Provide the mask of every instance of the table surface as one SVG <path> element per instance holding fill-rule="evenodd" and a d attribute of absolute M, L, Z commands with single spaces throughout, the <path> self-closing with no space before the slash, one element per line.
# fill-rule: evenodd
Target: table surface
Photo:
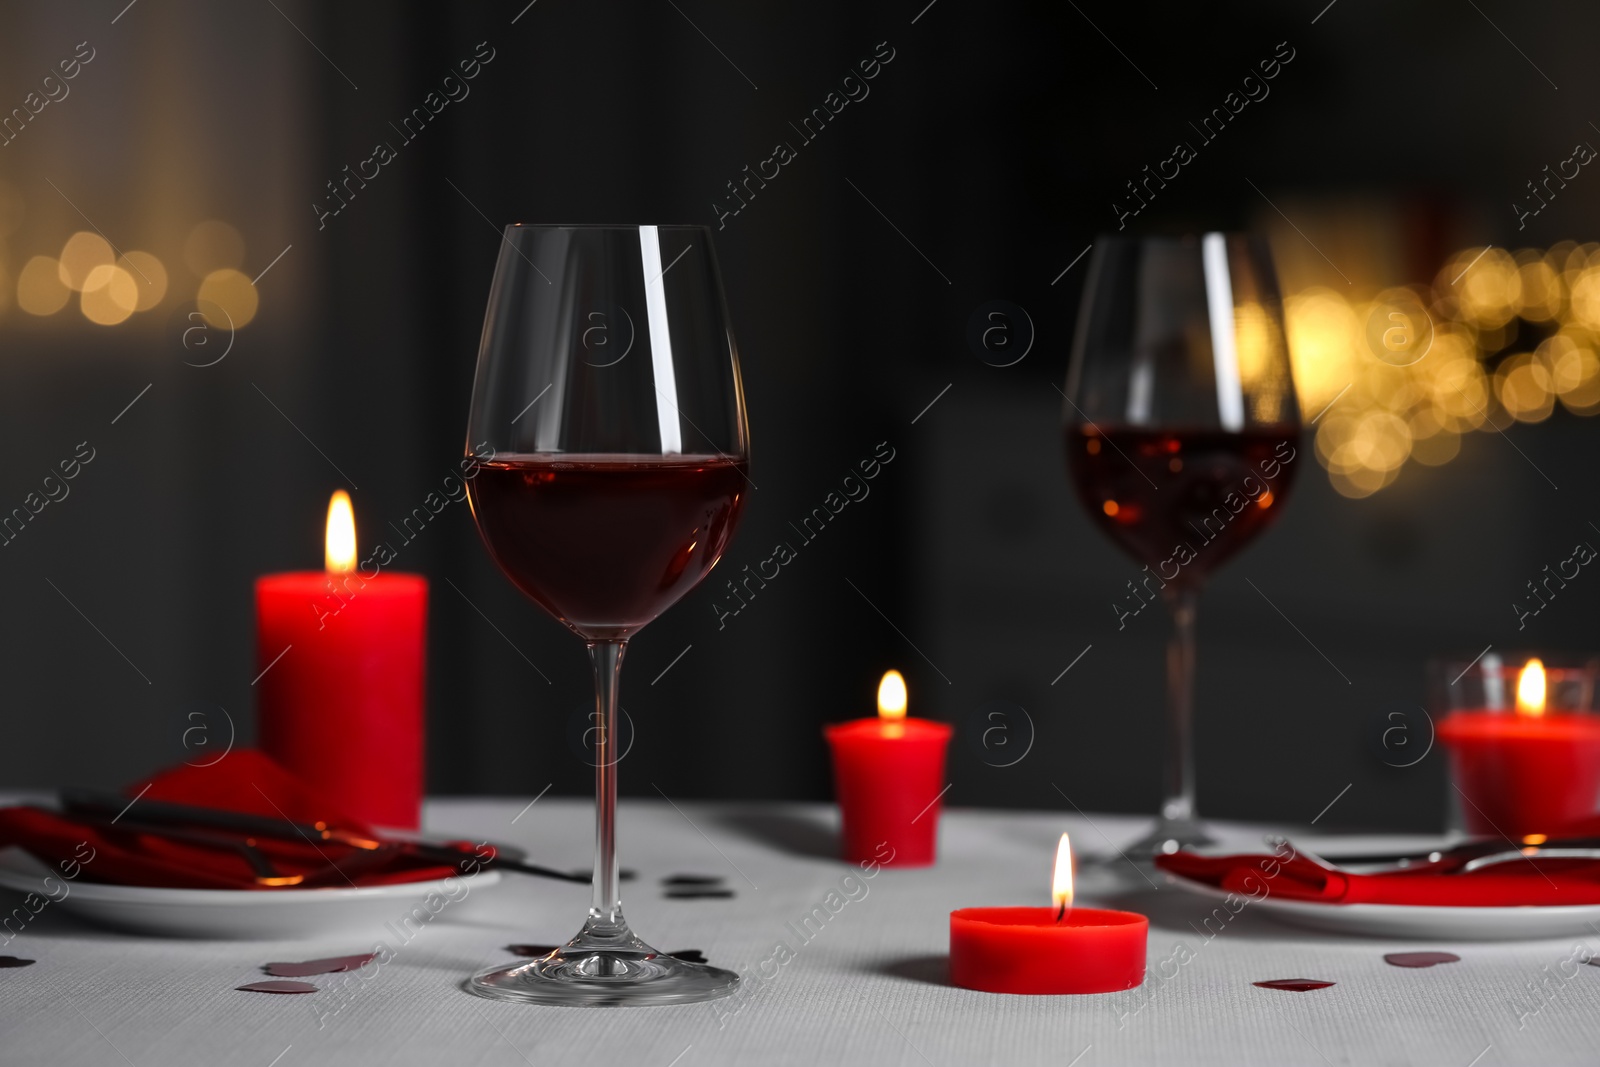
<path fill-rule="evenodd" d="M 845 881 L 854 869 L 833 857 L 835 815 L 821 805 L 709 804 L 623 801 L 619 854 L 640 877 L 623 885 L 626 912 L 639 935 L 666 951 L 693 948 L 745 977 L 738 996 L 709 1004 L 646 1008 L 559 1008 L 492 1003 L 463 993 L 458 984 L 471 972 L 511 960 L 506 944 L 562 942 L 576 930 L 587 907 L 587 888 L 509 875 L 452 905 L 368 979 L 301 997 L 236 992 L 268 960 L 312 958 L 373 950 L 371 935 L 310 942 L 192 942 L 149 939 L 96 930 L 48 907 L 3 951 L 38 960 L 32 967 L 0 970 L 0 1063 L 6 1067 L 128 1064 L 281 1067 L 320 1064 L 701 1067 L 724 1064 L 1103 1067 L 1115 1064 L 1249 1065 L 1436 1064 L 1452 1067 L 1600 1062 L 1600 967 L 1571 967 L 1575 939 L 1483 944 L 1417 943 L 1325 935 L 1284 926 L 1247 908 L 1208 941 L 1199 924 L 1215 905 L 1176 888 L 1156 889 L 1120 860 L 1084 886 L 1081 901 L 1130 907 L 1150 915 L 1150 977 L 1141 990 L 1082 997 L 999 996 L 953 988 L 946 982 L 947 912 L 961 906 L 1046 902 L 1055 843 L 1065 829 L 1085 854 L 1137 836 L 1145 821 L 1128 817 L 952 810 L 943 815 L 941 862 L 934 869 L 882 871 L 868 881 Z M 585 865 L 592 842 L 591 806 L 575 799 L 433 800 L 426 816 L 429 830 L 525 846 L 536 860 L 565 868 Z M 734 899 L 667 900 L 659 880 L 683 872 L 725 876 Z M 1382 955 L 1406 949 L 1455 950 L 1462 962 L 1424 970 L 1390 967 Z M 1305 994 L 1256 989 L 1254 980 L 1301 977 L 1333 980 L 1334 987 Z M 803 938 L 801 924 L 833 891 L 835 912 Z M 1245 847 L 1258 847 L 1263 827 L 1225 827 Z M 1155 974 L 1182 943 L 1187 963 Z"/>

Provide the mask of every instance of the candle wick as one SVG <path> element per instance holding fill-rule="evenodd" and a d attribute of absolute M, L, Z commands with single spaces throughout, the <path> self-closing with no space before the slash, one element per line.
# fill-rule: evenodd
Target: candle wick
<path fill-rule="evenodd" d="M 1059 907 L 1057 916 L 1055 921 L 1059 924 L 1063 920 L 1067 906 L 1065 901 L 1062 901 Z"/>

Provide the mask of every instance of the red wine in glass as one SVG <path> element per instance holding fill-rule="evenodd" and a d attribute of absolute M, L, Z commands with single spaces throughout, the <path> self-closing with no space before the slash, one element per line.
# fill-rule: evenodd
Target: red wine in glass
<path fill-rule="evenodd" d="M 1149 569 L 1131 583 L 1142 601 L 1160 593 L 1175 623 L 1167 651 L 1167 742 L 1160 818 L 1149 833 L 1123 850 L 1132 854 L 1166 853 L 1211 841 L 1196 812 L 1192 737 L 1197 596 L 1207 576 L 1261 533 L 1282 510 L 1296 469 L 1299 414 L 1275 273 L 1265 240 L 1247 235 L 1208 233 L 1184 238 L 1113 236 L 1095 241 L 1064 395 L 1063 426 L 1067 466 L 1077 495 L 1094 522 L 1122 549 Z"/>
<path fill-rule="evenodd" d="M 1161 583 L 1193 588 L 1281 515 L 1296 468 L 1298 427 L 1293 425 L 1250 427 L 1232 433 L 1209 428 L 1159 429 L 1097 426 L 1069 426 L 1065 431 L 1067 465 L 1083 507 L 1116 544 L 1157 575 Z"/>
<path fill-rule="evenodd" d="M 703 579 L 727 546 L 746 498 L 747 463 L 722 456 L 551 455 L 499 456 L 471 467 L 468 492 L 475 520 L 497 565 L 521 590 L 583 638 L 609 640 L 627 637 L 663 612 Z"/>
<path fill-rule="evenodd" d="M 503 1001 L 571 1006 L 683 1004 L 729 996 L 741 980 L 732 970 L 658 951 L 635 934 L 623 913 L 617 852 L 619 686 L 628 641 L 703 580 L 727 548 L 747 500 L 750 447 L 739 361 L 711 233 L 705 226 L 517 224 L 504 231 L 481 336 L 463 468 L 475 523 L 491 556 L 509 581 L 584 642 L 594 675 L 594 710 L 585 737 L 592 743 L 595 784 L 595 860 L 588 916 L 577 934 L 555 950 L 476 974 L 465 985 L 474 994 Z M 539 707 L 553 703 L 541 690 Z"/>

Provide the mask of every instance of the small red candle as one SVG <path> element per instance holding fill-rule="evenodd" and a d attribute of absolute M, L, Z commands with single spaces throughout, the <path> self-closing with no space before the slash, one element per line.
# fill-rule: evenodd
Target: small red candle
<path fill-rule="evenodd" d="M 1144 982 L 1148 920 L 1144 915 L 1118 910 L 1073 908 L 1070 842 L 1064 833 L 1058 847 L 1053 896 L 1055 907 L 1002 907 L 957 909 L 950 914 L 950 977 L 955 986 L 987 992 L 1023 994 L 1076 994 L 1113 992 L 1133 988 Z"/>
<path fill-rule="evenodd" d="M 832 751 L 837 799 L 841 810 L 843 858 L 851 862 L 875 861 L 885 866 L 926 866 L 935 863 L 940 804 L 945 787 L 944 772 L 946 750 L 953 730 L 948 724 L 906 717 L 907 698 L 904 680 L 898 671 L 887 671 L 878 687 L 879 717 L 826 726 L 823 731 Z"/>
<path fill-rule="evenodd" d="M 357 568 L 354 525 L 349 496 L 340 490 L 329 504 L 325 571 L 267 575 L 257 579 L 256 592 L 260 747 L 270 756 L 324 793 L 337 810 L 379 826 L 407 829 L 419 827 L 423 786 L 424 676 L 427 581 L 421 575 L 378 573 L 394 552 L 385 544 Z"/>
<path fill-rule="evenodd" d="M 1559 832 L 1566 826 L 1595 815 L 1600 797 L 1600 715 L 1547 712 L 1547 676 L 1541 660 L 1531 659 L 1518 675 L 1515 712 L 1479 710 L 1454 711 L 1439 725 L 1438 736 L 1450 751 L 1452 775 L 1465 798 L 1462 807 L 1466 828 L 1474 834 L 1526 837 Z"/>

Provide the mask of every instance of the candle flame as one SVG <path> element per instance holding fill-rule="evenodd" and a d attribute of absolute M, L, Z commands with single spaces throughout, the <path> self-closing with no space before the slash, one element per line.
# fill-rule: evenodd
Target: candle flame
<path fill-rule="evenodd" d="M 330 573 L 348 573 L 355 568 L 357 551 L 352 503 L 348 494 L 342 488 L 332 495 L 328 508 L 325 539 L 325 568 Z"/>
<path fill-rule="evenodd" d="M 1546 673 L 1542 662 L 1537 658 L 1531 658 L 1519 673 L 1517 684 L 1516 701 L 1516 709 L 1519 716 L 1538 717 L 1545 713 L 1547 688 Z"/>
<path fill-rule="evenodd" d="M 882 677 L 878 690 L 878 713 L 881 719 L 887 722 L 896 722 L 905 718 L 908 700 L 905 680 L 898 670 L 889 670 Z"/>
<path fill-rule="evenodd" d="M 1072 905 L 1074 895 L 1073 878 L 1073 863 L 1069 835 L 1064 832 L 1060 838 L 1054 867 L 1052 885 L 1052 901 L 1058 910 L 1058 922 Z"/>

